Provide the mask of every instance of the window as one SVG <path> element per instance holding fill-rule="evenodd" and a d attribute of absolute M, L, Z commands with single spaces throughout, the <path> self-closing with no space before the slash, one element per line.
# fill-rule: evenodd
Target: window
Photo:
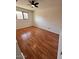
<path fill-rule="evenodd" d="M 24 11 L 23 15 L 24 19 L 28 19 L 28 13 L 25 13 Z"/>
<path fill-rule="evenodd" d="M 16 19 L 24 19 L 24 20 L 28 19 L 28 13 L 27 13 L 20 11 L 16 11 Z"/>
<path fill-rule="evenodd" d="M 19 19 L 23 19 L 23 16 L 21 11 L 16 11 L 16 18 Z"/>

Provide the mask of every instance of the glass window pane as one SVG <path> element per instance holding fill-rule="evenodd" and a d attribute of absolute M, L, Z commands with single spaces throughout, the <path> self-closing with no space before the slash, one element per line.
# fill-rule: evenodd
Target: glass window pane
<path fill-rule="evenodd" d="M 17 19 L 23 19 L 23 17 L 22 12 L 18 11 L 16 11 Z"/>
<path fill-rule="evenodd" d="M 23 13 L 24 19 L 28 19 L 28 13 Z"/>

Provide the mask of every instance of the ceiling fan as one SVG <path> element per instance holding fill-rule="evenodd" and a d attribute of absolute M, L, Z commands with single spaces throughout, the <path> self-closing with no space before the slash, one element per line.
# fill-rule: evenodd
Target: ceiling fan
<path fill-rule="evenodd" d="M 38 9 L 38 5 L 39 3 L 35 1 L 37 0 L 28 0 L 32 7 L 32 8 L 37 7 Z"/>
<path fill-rule="evenodd" d="M 37 7 L 38 9 L 38 5 L 39 3 L 35 0 L 28 0 L 29 3 L 31 3 L 27 5 L 30 5 L 31 4 L 32 8 Z M 15 1 L 17 2 L 18 0 Z"/>

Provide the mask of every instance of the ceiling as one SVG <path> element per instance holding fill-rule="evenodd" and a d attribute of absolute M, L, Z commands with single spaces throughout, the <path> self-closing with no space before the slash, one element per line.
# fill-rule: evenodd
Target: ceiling
<path fill-rule="evenodd" d="M 39 7 L 37 8 L 33 8 L 29 5 L 27 4 L 31 4 L 27 1 L 29 0 L 19 0 L 16 2 L 16 6 L 24 8 L 30 10 L 37 10 L 41 9 L 52 8 L 58 6 L 60 0 L 35 0 L 39 2 L 39 6 L 38 4 Z"/>

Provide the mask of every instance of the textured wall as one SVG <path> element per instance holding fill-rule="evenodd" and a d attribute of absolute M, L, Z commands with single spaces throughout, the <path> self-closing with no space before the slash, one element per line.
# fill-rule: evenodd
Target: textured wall
<path fill-rule="evenodd" d="M 17 19 L 16 22 L 16 29 L 24 28 L 27 27 L 32 26 L 33 18 L 33 11 L 32 11 L 18 7 L 16 7 L 16 10 L 19 11 L 27 12 L 29 15 L 28 14 L 29 18 L 28 20 Z"/>

